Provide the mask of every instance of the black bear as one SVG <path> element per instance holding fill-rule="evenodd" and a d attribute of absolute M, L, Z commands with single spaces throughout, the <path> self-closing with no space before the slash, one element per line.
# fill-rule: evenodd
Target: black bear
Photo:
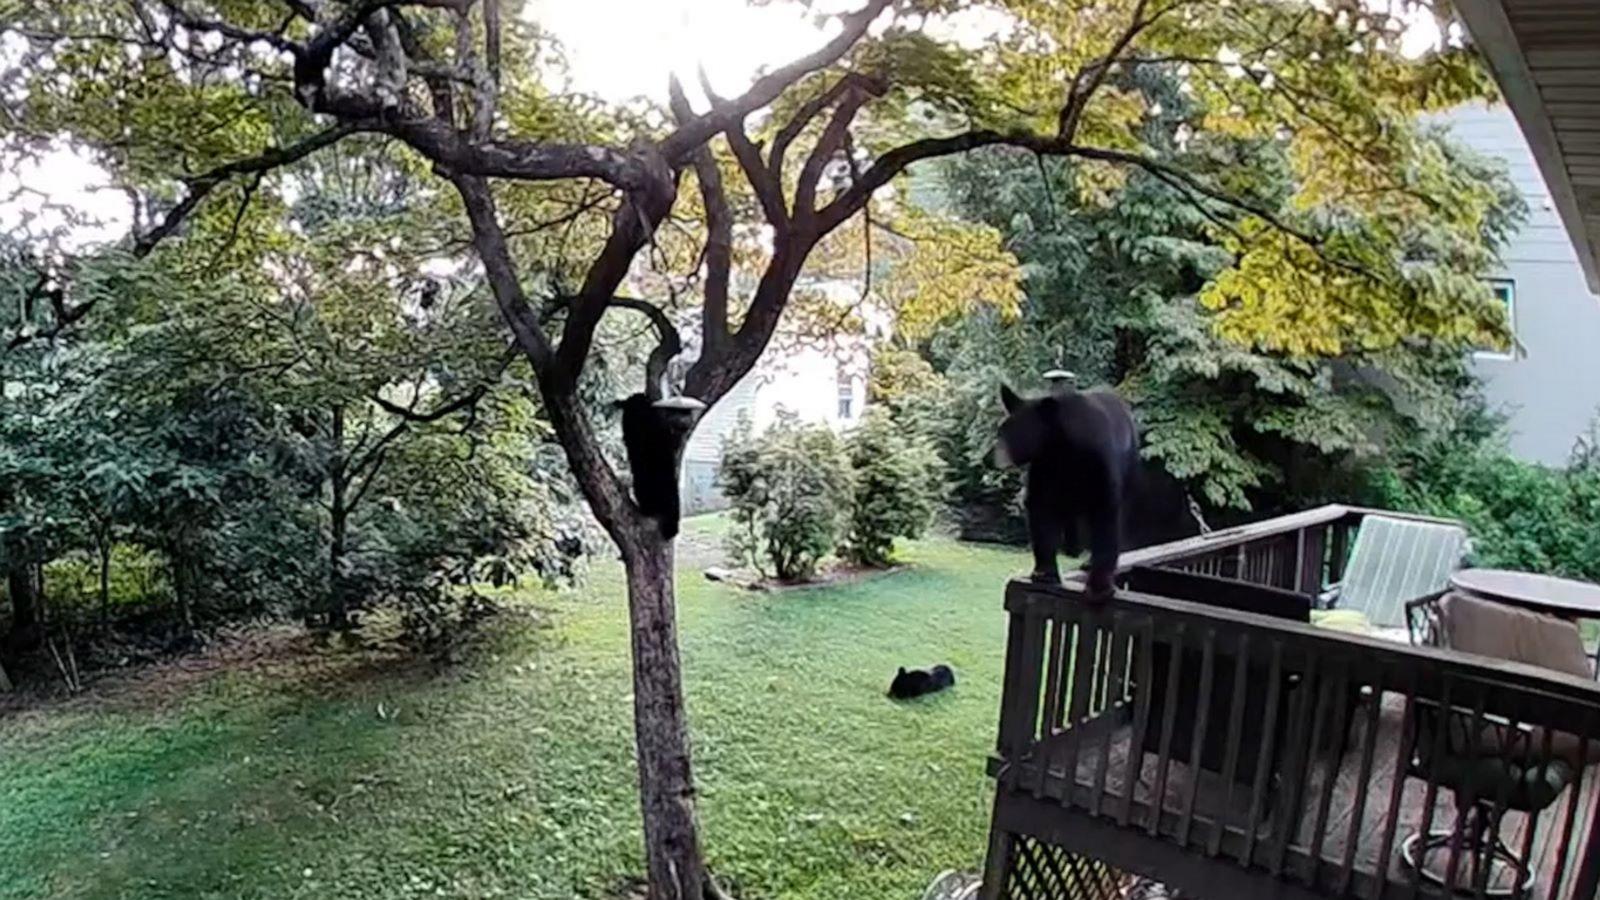
<path fill-rule="evenodd" d="M 995 454 L 997 464 L 1026 466 L 1025 505 L 1034 560 L 1033 581 L 1059 584 L 1058 550 L 1076 551 L 1080 533 L 1086 533 L 1090 552 L 1088 590 L 1091 596 L 1103 597 L 1111 594 L 1121 541 L 1124 500 L 1138 469 L 1138 435 L 1130 409 L 1120 397 L 1108 390 L 1066 391 L 1035 399 L 1023 399 L 1005 385 L 1000 392 L 1007 416 L 1001 424 Z"/>
<path fill-rule="evenodd" d="M 694 424 L 699 403 L 689 401 L 674 406 L 671 401 L 654 402 L 644 393 L 637 393 L 615 404 L 622 412 L 622 437 L 631 472 L 635 501 L 643 514 L 656 520 L 661 536 L 668 540 L 674 539 L 679 530 L 680 506 L 678 475 L 684 444 Z"/>
<path fill-rule="evenodd" d="M 900 667 L 888 690 L 888 696 L 898 700 L 909 699 L 939 691 L 954 686 L 955 680 L 953 672 L 948 665 L 935 665 L 931 671 L 916 669 L 910 670 Z"/>

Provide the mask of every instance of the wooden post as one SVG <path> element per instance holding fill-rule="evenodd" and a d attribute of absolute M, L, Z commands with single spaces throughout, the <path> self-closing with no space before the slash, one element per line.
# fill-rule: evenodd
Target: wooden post
<path fill-rule="evenodd" d="M 1026 602 L 1027 588 L 1014 583 L 1008 590 L 1009 629 L 997 749 L 1004 761 L 1016 761 L 1031 746 L 1037 735 L 1045 631 L 1047 620 Z"/>
<path fill-rule="evenodd" d="M 990 826 L 990 841 L 985 863 L 985 869 L 978 900 L 1001 900 L 1013 865 L 1015 836 L 999 827 L 999 818 L 1003 795 L 997 791 Z"/>
<path fill-rule="evenodd" d="M 1326 537 L 1328 529 L 1326 525 L 1300 530 L 1296 563 L 1295 590 L 1313 598 L 1313 606 L 1325 586 L 1323 561 Z"/>

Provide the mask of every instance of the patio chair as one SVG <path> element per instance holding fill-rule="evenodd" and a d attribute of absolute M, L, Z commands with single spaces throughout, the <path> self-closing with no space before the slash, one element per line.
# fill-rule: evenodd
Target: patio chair
<path fill-rule="evenodd" d="M 1468 537 L 1462 526 L 1446 523 L 1395 518 L 1376 514 L 1366 516 L 1361 522 L 1343 578 L 1321 595 L 1322 606 L 1361 612 L 1377 628 L 1405 628 L 1407 602 L 1443 590 L 1468 550 Z"/>
<path fill-rule="evenodd" d="M 1457 809 L 1468 808 L 1459 825 L 1410 835 L 1401 846 L 1402 859 L 1430 882 L 1490 897 L 1526 893 L 1537 880 L 1531 859 L 1523 859 L 1501 836 L 1501 822 L 1512 810 L 1535 818 L 1571 785 L 1584 767 L 1600 761 L 1600 746 L 1585 747 L 1577 736 L 1514 723 L 1480 711 L 1416 698 L 1410 773 L 1431 780 L 1454 794 Z M 1588 664 L 1577 626 L 1572 622 L 1454 592 L 1446 592 L 1408 604 L 1413 633 L 1427 644 L 1544 667 L 1587 678 Z M 1455 855 L 1455 871 L 1443 871 Z"/>

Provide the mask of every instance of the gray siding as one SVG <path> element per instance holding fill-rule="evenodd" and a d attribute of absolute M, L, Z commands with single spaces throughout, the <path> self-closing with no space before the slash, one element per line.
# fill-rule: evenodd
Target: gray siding
<path fill-rule="evenodd" d="M 680 496 L 684 514 L 691 515 L 725 509 L 729 504 L 716 485 L 720 464 L 723 441 L 736 427 L 741 417 L 753 418 L 760 375 L 753 372 L 736 385 L 702 417 L 686 446 L 683 466 L 680 478 Z"/>
<path fill-rule="evenodd" d="M 1565 464 L 1576 438 L 1586 430 L 1600 408 L 1600 299 L 1588 291 L 1580 265 L 1522 135 L 1507 107 L 1476 105 L 1463 106 L 1442 117 L 1457 138 L 1480 152 L 1503 158 L 1529 205 L 1530 219 L 1505 250 L 1502 268 L 1493 275 L 1513 282 L 1515 293 L 1513 319 L 1519 351 L 1509 359 L 1485 354 L 1474 358 L 1473 368 L 1483 378 L 1489 403 L 1509 415 L 1511 449 L 1519 458 L 1554 465 Z"/>

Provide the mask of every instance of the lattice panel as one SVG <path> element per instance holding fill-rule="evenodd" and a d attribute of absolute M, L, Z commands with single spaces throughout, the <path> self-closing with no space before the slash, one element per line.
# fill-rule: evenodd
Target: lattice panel
<path fill-rule="evenodd" d="M 1014 835 L 1012 863 L 1002 895 L 1006 900 L 1115 900 L 1120 897 L 1127 878 L 1123 873 L 1095 859 L 1072 853 L 1057 846 L 1022 835 Z"/>

